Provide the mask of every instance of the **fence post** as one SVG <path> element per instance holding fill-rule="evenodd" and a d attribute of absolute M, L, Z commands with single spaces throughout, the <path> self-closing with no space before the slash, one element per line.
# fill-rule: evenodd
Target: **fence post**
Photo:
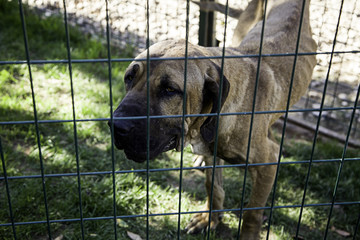
<path fill-rule="evenodd" d="M 204 11 L 200 10 L 199 32 L 199 45 L 207 47 L 216 46 L 217 46 L 217 42 L 215 38 L 215 32 L 216 34 L 215 28 L 216 24 L 215 23 L 215 13 L 212 11 Z M 214 2 L 217 0 L 199 0 L 202 2 Z"/>

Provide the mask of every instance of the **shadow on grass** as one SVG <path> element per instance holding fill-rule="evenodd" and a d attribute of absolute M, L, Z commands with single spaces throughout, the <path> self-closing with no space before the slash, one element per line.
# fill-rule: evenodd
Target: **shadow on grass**
<path fill-rule="evenodd" d="M 1 137 L 8 176 L 40 175 L 39 156 L 34 124 L 21 125 L 2 125 Z M 41 138 L 41 146 L 45 174 L 76 173 L 76 161 L 73 128 L 73 123 L 41 123 L 39 127 Z M 88 124 L 103 138 L 79 134 L 78 141 L 80 172 L 94 172 L 111 171 L 111 159 L 110 136 L 105 122 L 82 122 L 77 125 Z M 31 179 L 11 179 L 9 184 L 13 209 L 16 222 L 37 221 L 46 219 L 41 178 Z M 46 177 L 46 188 L 50 219 L 76 219 L 80 217 L 79 203 L 78 180 L 75 176 Z M 113 216 L 112 177 L 110 173 L 81 176 L 81 187 L 83 218 Z M 146 174 L 142 173 L 116 174 L 116 203 L 117 215 L 145 214 L 146 210 Z M 152 207 L 151 213 L 177 212 L 178 199 L 176 198 L 179 179 L 179 171 L 167 171 L 150 173 L 151 186 L 150 195 Z M 300 204 L 308 164 L 290 164 L 281 166 L 276 197 L 276 205 L 289 205 Z M 311 174 L 306 203 L 328 203 L 330 199 L 337 171 L 338 163 L 314 164 Z M 329 207 L 310 207 L 305 209 L 300 235 L 310 239 L 315 239 L 323 234 L 323 230 L 312 226 L 325 226 Z M 197 171 L 184 171 L 183 190 L 187 193 L 183 197 L 193 199 L 194 210 L 201 210 L 206 195 L 203 182 L 204 178 L 203 173 Z M 240 208 L 243 173 L 239 169 L 224 169 L 226 198 L 225 208 Z M 164 236 L 159 239 L 177 236 L 177 215 L 150 217 L 149 236 Z M 271 229 L 284 232 L 289 236 L 295 234 L 298 215 L 298 209 L 283 210 L 275 209 Z M 334 226 L 352 232 L 357 220 L 356 210 L 358 206 L 351 205 L 334 208 Z M 108 237 L 114 234 L 112 220 L 85 221 L 84 226 L 86 236 Z M 117 230 L 120 237 L 125 237 L 128 230 L 146 237 L 146 217 L 137 218 L 127 218 L 121 221 Z M 73 238 L 81 237 L 81 223 L 78 221 L 61 224 L 51 224 L 53 233 Z M 215 239 L 235 239 L 239 219 L 237 217 L 220 225 L 216 232 L 212 234 Z M 41 236 L 46 235 L 46 224 L 16 226 L 18 237 Z M 115 151 L 116 170 L 144 169 L 145 165 L 138 164 L 127 160 L 120 151 Z M 150 163 L 151 168 L 169 168 L 178 166 L 176 154 L 172 153 Z M 357 186 L 354 170 L 359 165 L 357 161 L 346 163 L 342 178 L 345 184 Z M 356 190 L 350 191 L 340 188 L 339 201 L 356 201 L 358 197 Z M 0 111 L 27 120 L 34 116 L 31 111 L 19 111 L 1 108 Z M 2 215 L 5 223 L 9 222 L 7 199 L 1 197 Z M 153 201 L 157 199 L 172 204 L 172 208 L 160 208 Z M 2 226 L 4 236 L 11 238 L 11 230 Z M 186 165 L 191 163 L 191 154 L 185 154 Z M 200 235 L 188 237 L 190 239 L 201 239 Z M 169 195 L 168 199 L 160 195 Z M 182 218 L 190 217 L 182 214 Z M 43 113 L 38 113 L 41 119 Z M 3 193 L 5 187 L 2 181 Z"/>

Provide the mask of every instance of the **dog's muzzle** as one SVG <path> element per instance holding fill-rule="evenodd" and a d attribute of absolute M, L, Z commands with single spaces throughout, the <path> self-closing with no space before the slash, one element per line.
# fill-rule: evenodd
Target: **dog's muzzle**
<path fill-rule="evenodd" d="M 127 158 L 133 160 L 137 162 L 144 162 L 148 158 L 153 159 L 161 153 L 175 148 L 177 144 L 178 132 L 176 131 L 165 133 L 158 130 L 159 127 L 157 122 L 150 124 L 150 134 L 149 145 L 147 134 L 146 119 L 124 119 L 122 120 L 113 120 L 113 125 L 114 143 L 116 147 L 120 150 L 124 150 Z M 107 124 L 112 127 L 111 121 Z"/>

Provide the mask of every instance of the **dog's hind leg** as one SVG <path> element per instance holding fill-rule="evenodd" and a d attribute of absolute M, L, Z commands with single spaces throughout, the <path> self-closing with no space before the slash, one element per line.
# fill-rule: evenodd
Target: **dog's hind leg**
<path fill-rule="evenodd" d="M 213 190 L 212 195 L 213 195 L 212 206 L 211 210 L 218 210 L 223 209 L 223 205 L 225 194 L 223 189 L 222 168 L 216 168 L 214 178 Z M 199 213 L 194 216 L 191 221 L 186 228 L 187 233 L 190 234 L 197 233 L 205 229 L 209 226 L 209 212 Z M 207 200 L 205 210 L 209 210 L 210 208 L 211 200 L 210 202 L 211 197 L 212 181 L 213 169 L 205 169 L 206 179 L 205 183 L 207 192 Z M 215 213 L 211 213 L 211 218 L 210 229 L 214 230 L 220 221 L 223 214 L 221 213 Z M 213 166 L 213 161 L 214 157 L 204 156 L 204 160 L 207 166 Z M 216 165 L 220 165 L 224 162 L 218 158 L 216 160 Z"/>
<path fill-rule="evenodd" d="M 265 206 L 267 200 L 272 188 L 275 176 L 277 165 L 265 165 L 263 166 L 249 167 L 250 172 L 252 181 L 252 187 L 251 194 L 249 202 L 245 208 L 260 208 Z M 254 240 L 259 239 L 259 235 L 261 228 L 263 220 L 263 209 L 259 210 L 248 210 L 244 212 L 243 220 L 242 229 L 240 236 L 242 240 Z M 261 157 L 265 163 L 276 162 L 278 158 L 277 154 L 279 150 L 278 145 L 271 140 L 267 139 L 268 146 L 260 145 L 261 150 L 257 149 L 258 152 L 257 157 Z M 268 152 L 263 150 L 268 149 Z"/>

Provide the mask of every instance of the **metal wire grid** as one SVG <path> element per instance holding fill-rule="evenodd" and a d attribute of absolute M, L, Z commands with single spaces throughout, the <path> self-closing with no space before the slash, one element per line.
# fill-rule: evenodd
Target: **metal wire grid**
<path fill-rule="evenodd" d="M 327 238 L 332 211 L 335 205 L 360 205 L 360 200 L 349 202 L 336 202 L 337 189 L 344 164 L 350 161 L 360 161 L 360 158 L 345 158 L 349 139 L 355 117 L 356 111 L 360 109 L 359 104 L 360 85 L 358 86 L 356 98 L 353 106 L 345 107 L 324 107 L 324 101 L 334 54 L 359 54 L 360 51 L 335 51 L 340 20 L 344 3 L 341 1 L 332 48 L 331 52 L 298 53 L 298 49 L 301 29 L 301 23 L 295 53 L 262 55 L 262 45 L 265 20 L 263 22 L 261 40 L 259 48 L 259 55 L 225 56 L 225 43 L 222 56 L 210 57 L 221 59 L 221 71 L 223 71 L 224 62 L 226 58 L 240 58 L 249 57 L 258 59 L 258 69 L 256 79 L 256 86 L 259 79 L 259 68 L 263 57 L 294 56 L 294 60 L 291 83 L 289 90 L 286 110 L 278 111 L 267 111 L 255 112 L 257 87 L 255 87 L 252 112 L 220 113 L 220 108 L 215 114 L 186 114 L 185 108 L 186 104 L 186 91 L 184 91 L 183 114 L 170 116 L 149 116 L 149 67 L 150 61 L 160 60 L 155 58 L 151 58 L 147 50 L 147 58 L 138 60 L 147 62 L 147 100 L 148 112 L 146 116 L 136 117 L 147 120 L 147 149 L 149 154 L 150 124 L 150 119 L 157 118 L 182 118 L 183 125 L 186 117 L 217 116 L 217 130 L 220 117 L 230 115 L 251 115 L 251 121 L 247 155 L 245 164 L 223 165 L 216 165 L 215 156 L 212 166 L 196 167 L 183 167 L 183 150 L 181 154 L 180 168 L 149 169 L 149 155 L 145 169 L 115 171 L 115 162 L 113 138 L 113 132 L 111 132 L 111 142 L 112 170 L 99 172 L 80 172 L 77 136 L 77 123 L 81 122 L 110 120 L 112 125 L 115 119 L 130 119 L 128 118 L 115 118 L 112 114 L 113 110 L 112 93 L 111 64 L 115 62 L 129 62 L 135 59 L 112 59 L 110 52 L 110 30 L 108 4 L 106 0 L 106 35 L 108 51 L 108 59 L 92 59 L 72 60 L 70 52 L 70 42 L 68 30 L 68 23 L 65 0 L 63 0 L 64 12 L 64 24 L 66 33 L 67 55 L 67 60 L 57 60 L 35 61 L 30 58 L 25 20 L 23 11 L 22 0 L 19 0 L 19 12 L 21 19 L 26 55 L 26 60 L 12 61 L 0 61 L 0 65 L 27 64 L 32 96 L 34 117 L 34 121 L 16 121 L 0 122 L 0 125 L 12 125 L 31 124 L 35 125 L 41 173 L 40 175 L 7 176 L 3 150 L 0 138 L 0 152 L 3 169 L 3 175 L 0 180 L 5 182 L 9 211 L 11 222 L 0 224 L 0 227 L 11 227 L 15 239 L 17 239 L 16 226 L 35 224 L 46 224 L 48 236 L 52 240 L 51 223 L 80 222 L 82 239 L 85 239 L 84 230 L 84 221 L 114 220 L 114 236 L 117 240 L 117 219 L 146 217 L 147 240 L 149 236 L 149 217 L 157 216 L 178 215 L 178 231 L 177 238 L 180 239 L 180 219 L 182 214 L 189 214 L 209 212 L 209 220 L 212 213 L 219 212 L 239 211 L 240 215 L 237 238 L 239 238 L 243 211 L 260 210 L 270 210 L 267 239 L 270 231 L 272 213 L 274 209 L 287 208 L 301 208 L 297 228 L 296 238 L 298 238 L 303 208 L 310 207 L 330 206 L 330 210 L 326 229 L 323 239 Z M 241 167 L 245 167 L 244 182 L 245 186 L 247 171 L 250 166 L 263 166 L 266 165 L 277 165 L 277 169 L 273 194 L 271 198 L 271 206 L 248 208 L 244 208 L 244 186 L 240 208 L 217 210 L 212 209 L 212 203 L 209 211 L 193 211 L 181 212 L 182 174 L 184 170 Z M 73 120 L 38 120 L 37 113 L 31 66 L 35 64 L 50 64 L 48 63 L 68 64 L 71 89 Z M 72 63 L 92 63 L 94 62 L 104 62 L 108 64 L 109 78 L 110 118 L 82 119 L 77 119 L 75 115 L 75 107 L 72 72 Z M 319 109 L 289 109 L 292 83 L 298 55 L 329 55 L 330 59 L 326 78 L 322 94 L 322 100 Z M 63 123 L 70 121 L 73 125 L 75 143 L 76 165 L 77 173 L 51 174 L 45 174 L 41 149 L 39 124 L 50 123 Z M 280 153 L 277 163 L 252 164 L 248 162 L 250 151 L 251 137 L 254 115 L 259 114 L 274 114 L 277 113 L 284 113 L 285 117 L 280 145 Z M 317 121 L 315 135 L 313 141 L 311 159 L 307 161 L 286 162 L 281 160 L 281 151 L 283 146 L 288 114 L 294 112 L 315 112 L 319 113 Z M 314 151 L 322 114 L 327 111 L 341 111 L 351 111 L 351 116 L 344 145 L 342 157 L 337 159 L 329 159 L 319 160 L 313 159 Z M 15 222 L 14 218 L 9 185 L 9 180 L 20 179 L 33 179 L 41 177 L 46 216 L 46 220 L 42 221 L 20 222 Z M 77 176 L 80 218 L 68 219 L 50 219 L 47 200 L 47 190 L 45 184 L 47 178 L 62 177 L 72 177 Z M 87 218 L 83 217 L 81 194 L 81 177 L 92 175 L 111 175 L 113 186 L 113 216 L 108 216 Z M 116 198 L 115 175 L 126 173 L 146 173 L 147 179 L 146 214 L 128 215 L 118 215 L 116 208 Z M 153 214 L 149 213 L 149 173 L 160 171 L 179 171 L 180 176 L 179 189 L 179 205 L 178 212 L 170 213 L 159 213 Z M 301 204 L 281 206 L 274 206 L 276 185 L 280 166 L 285 164 L 308 164 L 308 171 Z M 335 162 L 340 163 L 331 203 L 305 204 L 305 199 L 310 173 L 314 163 Z M 193 59 L 210 59 L 206 57 L 192 58 L 187 56 L 188 46 L 186 41 L 185 58 L 170 58 L 174 60 L 185 61 L 184 82 L 186 88 L 187 70 L 187 63 Z M 146 0 L 147 29 L 147 49 L 150 45 L 149 0 Z M 189 0 L 187 0 L 186 39 L 188 39 L 189 13 Z M 360 214 L 353 236 L 355 240 L 360 223 Z M 226 31 L 227 15 L 225 15 L 224 44 L 226 41 Z M 217 131 L 216 134 L 214 152 L 217 152 Z M 184 132 L 182 132 L 182 151 L 184 147 Z M 302 17 L 304 10 L 305 0 L 303 0 Z M 220 89 L 219 100 L 220 102 L 222 89 Z M 228 10 L 228 0 L 225 8 Z M 265 9 L 267 6 L 267 1 L 265 1 Z M 210 239 L 210 233 L 206 237 Z M 212 183 L 211 196 L 213 191 Z M 213 180 L 215 171 L 213 171 Z"/>
<path fill-rule="evenodd" d="M 314 36 L 318 42 L 318 48 L 320 51 L 329 50 L 333 47 L 329 32 L 338 32 L 336 42 L 335 50 L 354 49 L 359 49 L 359 42 L 353 38 L 358 32 L 358 22 L 357 13 L 359 9 L 359 1 L 347 1 L 345 5 L 340 7 L 340 1 L 311 2 L 315 5 L 313 8 L 318 10 L 323 15 L 322 19 L 317 19 L 317 21 L 313 21 L 313 25 Z M 353 105 L 356 97 L 350 97 L 356 90 L 359 75 L 356 67 L 359 63 L 358 59 L 346 54 L 335 54 L 333 56 L 331 72 L 327 85 L 326 97 L 324 103 L 325 107 L 345 106 L 348 104 Z M 320 75 L 327 72 L 329 60 L 326 55 L 318 56 L 318 65 L 314 71 L 320 73 L 314 75 L 314 80 L 311 84 L 306 95 L 295 107 L 300 108 L 308 108 L 312 106 L 316 108 L 322 103 L 322 94 L 326 79 Z M 347 119 L 351 116 L 348 112 L 335 111 L 335 112 L 330 111 L 322 114 L 322 124 L 323 126 L 336 132 L 341 135 L 345 135 L 347 131 L 348 125 Z M 355 116 L 355 120 L 352 127 L 351 138 L 356 140 L 360 137 L 358 129 L 359 121 L 359 111 Z M 315 126 L 318 116 L 316 112 L 311 114 L 303 114 L 302 118 L 309 122 L 312 122 Z M 342 7 L 341 25 L 337 22 L 334 16 Z"/>

